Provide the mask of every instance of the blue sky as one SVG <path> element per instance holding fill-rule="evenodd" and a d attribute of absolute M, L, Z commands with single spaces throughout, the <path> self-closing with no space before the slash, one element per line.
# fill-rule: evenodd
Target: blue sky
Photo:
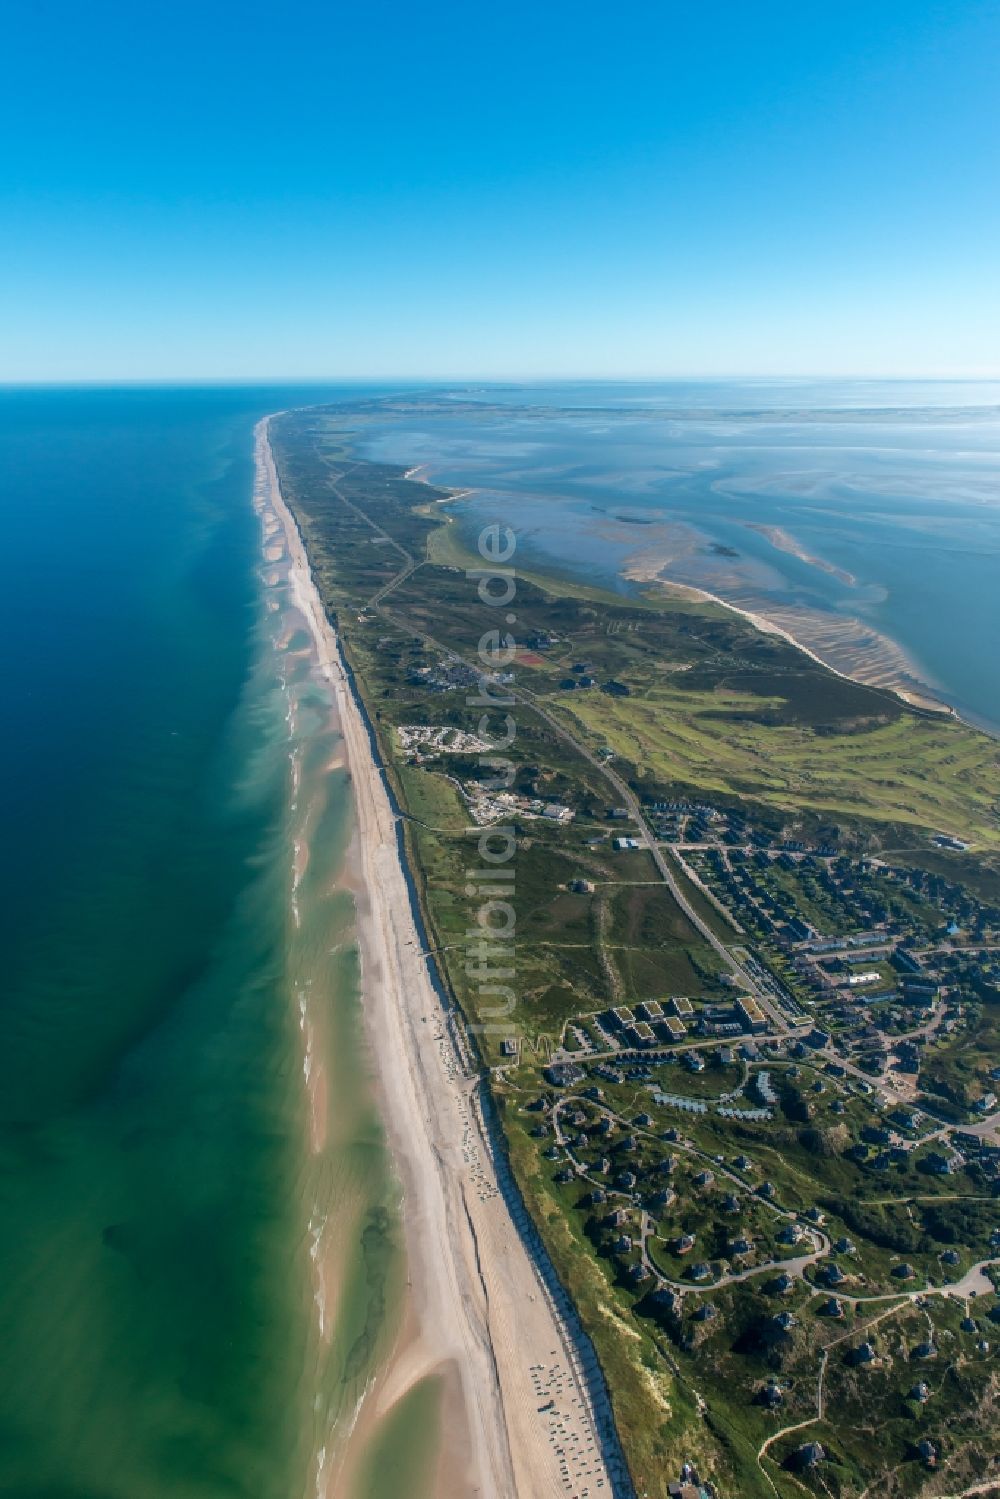
<path fill-rule="evenodd" d="M 1000 372 L 1000 0 L 916 0 L 609 3 L 507 0 L 491 5 L 412 3 L 128 3 L 7 0 L 0 130 L 0 380 L 367 375 L 633 375 L 737 373 L 983 374 Z"/>

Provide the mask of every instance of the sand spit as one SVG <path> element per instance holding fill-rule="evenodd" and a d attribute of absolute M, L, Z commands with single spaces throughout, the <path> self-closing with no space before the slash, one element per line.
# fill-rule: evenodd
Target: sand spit
<path fill-rule="evenodd" d="M 849 572 L 822 558 L 808 552 L 796 538 L 783 528 L 751 522 L 744 522 L 746 528 L 752 530 L 765 537 L 775 549 L 786 553 L 809 565 L 834 577 L 849 587 L 857 587 L 857 579 Z"/>
<path fill-rule="evenodd" d="M 435 503 L 439 505 L 448 504 L 474 496 L 478 492 L 474 487 L 454 488 L 440 484 L 431 477 L 431 466 L 428 461 L 405 469 L 403 478 L 439 490 Z"/>
<path fill-rule="evenodd" d="M 959 717 L 954 708 L 935 696 L 931 687 L 922 680 L 900 645 L 859 619 L 796 606 L 781 606 L 759 598 L 725 597 L 698 586 L 675 581 L 664 575 L 674 558 L 652 550 L 636 555 L 622 573 L 628 581 L 657 584 L 673 597 L 698 602 L 712 602 L 744 618 L 762 632 L 779 635 L 821 665 L 846 679 L 891 691 L 914 707 L 952 717 Z"/>
<path fill-rule="evenodd" d="M 356 805 L 357 833 L 353 855 L 359 884 L 358 919 L 363 1005 L 385 1126 L 402 1184 L 411 1314 L 394 1358 L 370 1388 L 356 1434 L 381 1416 L 419 1380 L 437 1373 L 449 1388 L 439 1499 L 460 1499 L 476 1494 L 492 1499 L 588 1499 L 634 1493 L 616 1443 L 599 1372 L 519 1202 L 481 1111 L 477 1084 L 427 969 L 398 848 L 395 816 L 339 652 L 338 641 L 313 583 L 301 537 L 281 495 L 264 421 L 256 429 L 256 498 L 272 507 L 282 525 L 293 593 L 316 641 L 321 669 L 334 688 Z"/>

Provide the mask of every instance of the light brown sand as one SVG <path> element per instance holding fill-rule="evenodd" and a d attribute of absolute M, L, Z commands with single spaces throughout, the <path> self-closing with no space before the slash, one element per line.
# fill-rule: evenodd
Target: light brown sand
<path fill-rule="evenodd" d="M 415 1381 L 433 1372 L 449 1375 L 448 1417 L 438 1471 L 448 1479 L 440 1499 L 475 1493 L 493 1499 L 524 1499 L 614 1492 L 599 1449 L 586 1385 L 578 1374 L 572 1344 L 496 1184 L 489 1140 L 475 1105 L 475 1082 L 464 1074 L 421 952 L 397 849 L 393 814 L 357 707 L 346 685 L 336 637 L 312 581 L 303 543 L 281 496 L 264 422 L 256 429 L 257 499 L 271 506 L 282 524 L 293 592 L 315 638 L 322 670 L 335 690 L 356 805 L 357 827 L 355 854 L 360 882 L 358 919 L 363 1005 L 375 1063 L 378 1096 L 404 1193 L 404 1222 L 413 1318 L 392 1362 L 366 1398 L 365 1423 L 385 1413 Z"/>
<path fill-rule="evenodd" d="M 783 528 L 751 522 L 745 522 L 746 527 L 764 536 L 775 549 L 793 556 L 807 564 L 825 572 L 851 587 L 855 587 L 858 581 L 851 573 L 822 558 L 808 552 L 796 538 Z"/>
<path fill-rule="evenodd" d="M 747 608 L 703 588 L 674 581 L 663 575 L 673 558 L 653 549 L 636 555 L 622 574 L 631 581 L 657 584 L 668 594 L 679 599 L 715 603 L 747 620 L 763 633 L 776 634 L 842 678 L 887 689 L 915 707 L 955 717 L 954 709 L 933 695 L 931 688 L 921 682 L 901 647 L 858 619 L 801 608 L 770 606 L 767 613 Z"/>

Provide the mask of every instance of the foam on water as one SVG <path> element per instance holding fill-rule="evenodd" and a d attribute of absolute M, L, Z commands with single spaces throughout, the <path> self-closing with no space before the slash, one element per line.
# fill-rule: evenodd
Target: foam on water
<path fill-rule="evenodd" d="M 283 699 L 289 778 L 286 824 L 290 923 L 286 941 L 286 975 L 300 1039 L 301 1073 L 307 1098 L 308 1157 L 304 1175 L 304 1198 L 308 1205 L 305 1233 L 315 1321 L 315 1393 L 311 1404 L 316 1433 L 312 1468 L 316 1495 L 334 1494 L 359 1460 L 352 1447 L 368 1397 L 392 1348 L 399 1323 L 403 1273 L 398 1231 L 398 1194 L 374 1109 L 357 1002 L 357 959 L 353 939 L 353 902 L 343 885 L 342 869 L 351 828 L 350 795 L 332 689 L 324 677 L 289 578 L 287 556 L 263 510 L 262 525 L 270 565 L 260 573 L 270 608 L 265 613 L 276 684 Z M 374 1276 L 368 1247 L 374 1223 L 378 1225 L 380 1265 Z"/>
<path fill-rule="evenodd" d="M 12 1495 L 127 1493 L 130 1499 L 281 1499 L 313 1493 L 322 1449 L 337 1455 L 336 1428 L 354 1408 L 393 1331 L 398 1254 L 392 1226 L 396 1195 L 367 1085 L 349 895 L 337 882 L 350 830 L 348 781 L 337 763 L 337 730 L 303 653 L 304 631 L 280 594 L 280 562 L 262 563 L 260 520 L 251 510 L 253 421 L 293 398 L 288 392 L 132 391 L 0 392 L 0 444 L 5 532 L 13 565 L 0 598 L 0 646 L 6 653 L 0 793 L 7 854 L 0 905 L 6 974 L 0 1008 L 0 1424 L 0 1492 Z M 322 1317 L 316 1302 L 310 1223 L 324 1268 Z"/>

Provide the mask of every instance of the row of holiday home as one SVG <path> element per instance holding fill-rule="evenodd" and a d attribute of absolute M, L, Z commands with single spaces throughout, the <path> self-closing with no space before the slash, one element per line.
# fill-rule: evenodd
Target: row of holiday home
<path fill-rule="evenodd" d="M 631 1043 L 638 1046 L 655 1046 L 659 1041 L 678 1042 L 686 1036 L 688 1025 L 695 1019 L 696 1011 L 691 999 L 681 996 L 671 998 L 664 1003 L 657 1000 L 642 1001 L 633 1008 L 624 1005 L 613 1008 L 607 1016 L 608 1028 L 626 1036 Z M 745 1034 L 758 1034 L 767 1028 L 767 1017 L 757 1001 L 750 997 L 736 999 L 733 1008 L 734 1019 Z"/>

